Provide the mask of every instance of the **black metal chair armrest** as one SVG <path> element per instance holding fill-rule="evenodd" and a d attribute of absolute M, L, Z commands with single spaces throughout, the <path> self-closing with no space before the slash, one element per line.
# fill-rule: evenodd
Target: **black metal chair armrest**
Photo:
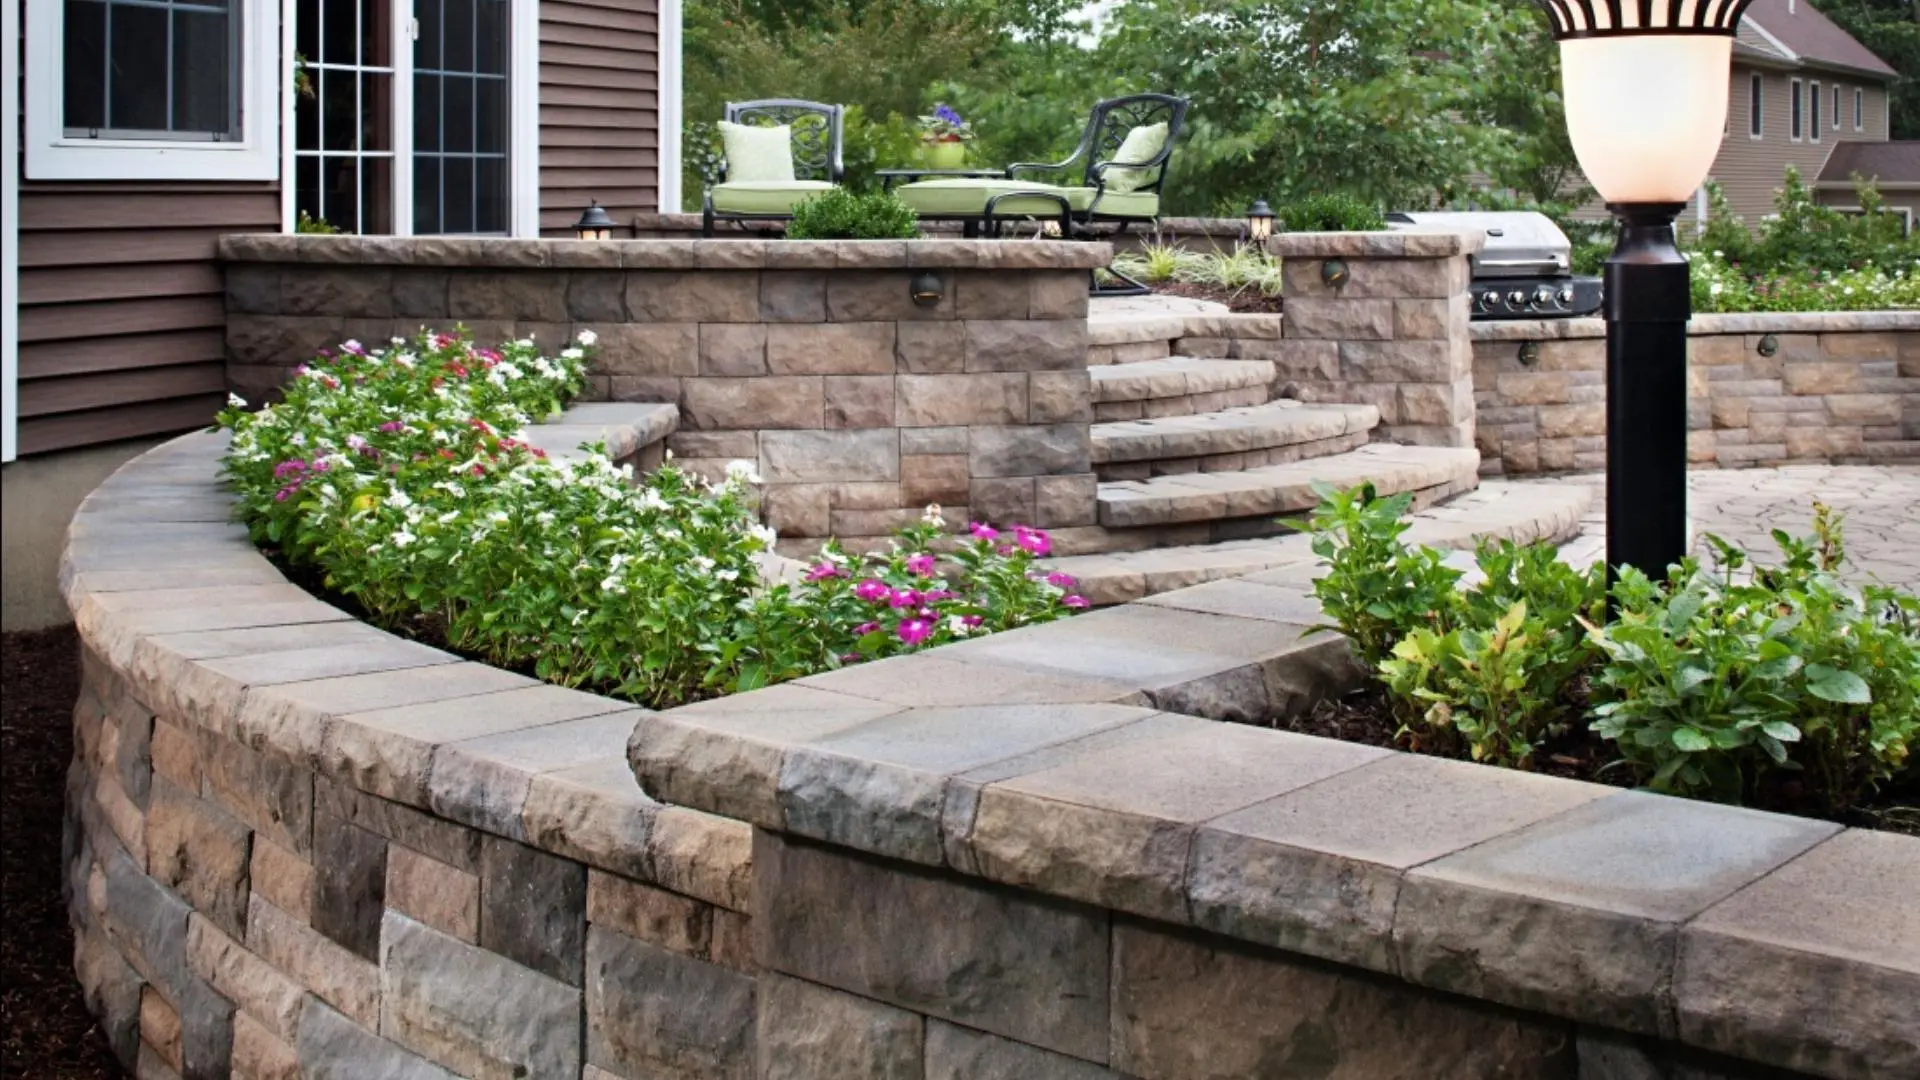
<path fill-rule="evenodd" d="M 1064 171 L 1070 168 L 1074 159 L 1070 158 L 1066 161 L 1058 163 L 1016 163 L 1006 167 L 1005 174 L 1008 179 L 1016 179 L 1019 171 Z"/>

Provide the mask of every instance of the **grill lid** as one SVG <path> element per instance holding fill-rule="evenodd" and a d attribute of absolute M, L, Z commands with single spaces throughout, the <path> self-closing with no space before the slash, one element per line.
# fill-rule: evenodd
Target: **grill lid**
<path fill-rule="evenodd" d="M 1486 239 L 1481 253 L 1469 257 L 1473 279 L 1518 277 L 1563 276 L 1570 273 L 1571 245 L 1564 233 L 1544 214 L 1528 211 L 1471 211 L 1467 212 L 1396 212 L 1385 215 L 1390 228 L 1423 227 L 1466 233 L 1483 233 Z"/>

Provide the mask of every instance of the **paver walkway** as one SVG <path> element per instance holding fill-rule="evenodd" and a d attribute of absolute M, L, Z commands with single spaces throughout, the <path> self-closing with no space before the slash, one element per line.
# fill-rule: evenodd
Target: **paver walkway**
<path fill-rule="evenodd" d="M 1690 476 L 1690 504 L 1697 554 L 1708 552 L 1702 534 L 1711 532 L 1770 561 L 1777 551 L 1769 532 L 1777 527 L 1799 537 L 1811 534 L 1812 503 L 1816 498 L 1845 515 L 1844 535 L 1851 571 L 1911 590 L 1920 588 L 1920 466 L 1806 466 L 1692 472 Z M 1603 557 L 1605 517 L 1604 476 L 1590 474 L 1558 479 L 1589 483 L 1598 489 L 1583 522 L 1582 534 L 1562 548 L 1563 558 L 1580 563 Z"/>

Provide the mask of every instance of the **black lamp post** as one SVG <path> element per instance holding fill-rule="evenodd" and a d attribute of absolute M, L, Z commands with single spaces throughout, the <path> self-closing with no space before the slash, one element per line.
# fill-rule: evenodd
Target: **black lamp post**
<path fill-rule="evenodd" d="M 574 226 L 574 232 L 577 239 L 586 240 L 610 240 L 616 224 L 594 199 Z"/>
<path fill-rule="evenodd" d="M 1728 103 L 1731 49 L 1739 19 L 1751 0 L 1537 0 L 1548 13 L 1561 51 L 1565 113 L 1573 147 L 1584 172 L 1619 221 L 1619 239 L 1603 270 L 1607 332 L 1607 563 L 1612 570 L 1631 565 L 1657 579 L 1687 551 L 1687 326 L 1691 313 L 1688 265 L 1676 245 L 1674 220 L 1704 180 L 1721 143 Z"/>

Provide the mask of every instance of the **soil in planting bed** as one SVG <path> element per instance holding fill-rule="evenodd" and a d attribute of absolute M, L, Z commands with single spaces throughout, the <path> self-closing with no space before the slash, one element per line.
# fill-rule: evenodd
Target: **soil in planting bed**
<path fill-rule="evenodd" d="M 72 715 L 79 683 L 77 634 L 69 627 L 34 633 L 10 633 L 0 636 L 0 819 L 0 915 L 7 929 L 0 936 L 0 1075 L 41 1080 L 119 1080 L 124 1076 L 86 1007 L 72 967 L 73 941 L 61 892 L 65 776 L 72 757 Z"/>
<path fill-rule="evenodd" d="M 1297 733 L 1407 751 L 1447 756 L 1398 733 L 1400 725 L 1392 714 L 1387 695 L 1378 684 L 1370 684 L 1339 699 L 1324 700 L 1307 713 L 1291 718 L 1269 718 L 1264 726 Z M 1603 767 L 1615 758 L 1611 743 L 1593 734 L 1577 717 L 1584 711 L 1584 688 L 1576 688 L 1569 696 L 1566 731 L 1543 745 L 1532 763 L 1534 772 L 1627 788 L 1638 786 L 1635 775 L 1622 766 Z M 1910 767 L 1861 805 L 1833 819 L 1845 825 L 1920 836 L 1920 767 Z M 1830 817 L 1814 809 L 1809 795 L 1790 780 L 1764 789 L 1751 803 L 1753 808 L 1810 817 Z"/>
<path fill-rule="evenodd" d="M 1283 311 L 1283 298 L 1277 295 L 1269 297 L 1256 288 L 1230 289 L 1218 286 L 1176 282 L 1168 282 L 1151 286 L 1154 293 L 1215 302 L 1225 305 L 1234 313 L 1272 314 Z"/>

